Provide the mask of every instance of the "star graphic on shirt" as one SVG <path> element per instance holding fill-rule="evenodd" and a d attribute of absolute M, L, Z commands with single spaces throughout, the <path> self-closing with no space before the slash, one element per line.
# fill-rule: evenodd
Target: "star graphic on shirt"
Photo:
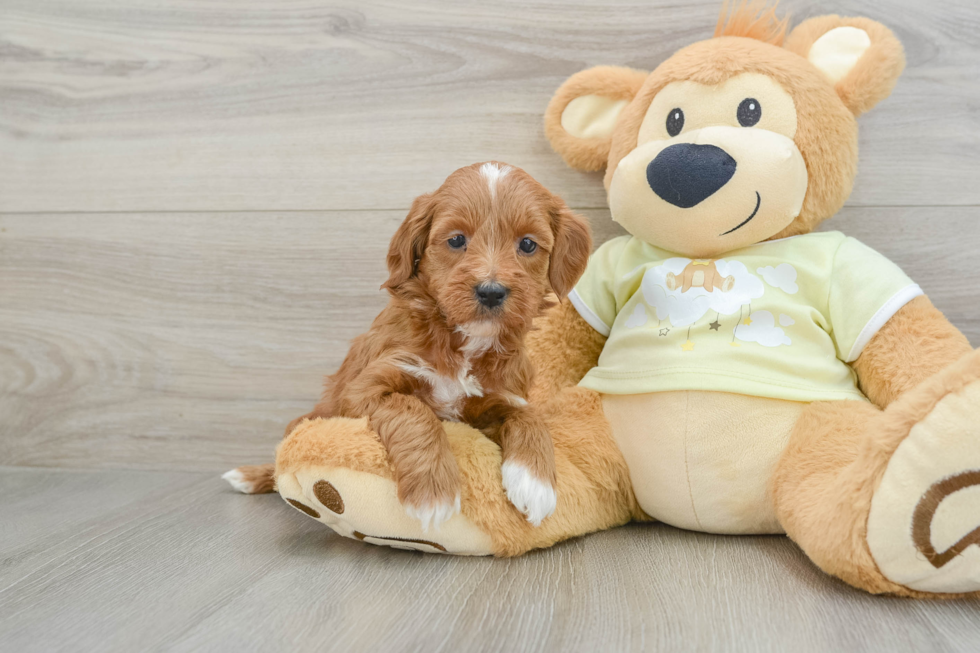
<path fill-rule="evenodd" d="M 742 324 L 748 326 L 752 324 L 752 320 L 751 317 L 747 317 L 743 320 Z"/>
<path fill-rule="evenodd" d="M 694 344 L 691 340 L 687 340 L 686 342 L 681 345 L 682 350 L 685 351 L 692 351 L 694 348 Z"/>
<path fill-rule="evenodd" d="M 721 323 L 716 319 L 715 321 L 709 324 L 709 328 L 712 330 L 718 331 L 721 325 Z"/>
<path fill-rule="evenodd" d="M 670 329 L 668 328 L 664 328 L 660 329 L 659 334 L 661 336 L 665 336 L 669 333 Z"/>

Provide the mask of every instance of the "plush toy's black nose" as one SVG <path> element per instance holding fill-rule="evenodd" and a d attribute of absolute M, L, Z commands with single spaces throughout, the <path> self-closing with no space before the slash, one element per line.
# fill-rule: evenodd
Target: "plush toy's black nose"
<path fill-rule="evenodd" d="M 474 288 L 478 300 L 482 305 L 488 308 L 493 308 L 503 303 L 509 293 L 509 289 L 502 285 L 496 282 L 484 282 Z"/>
<path fill-rule="evenodd" d="M 726 184 L 734 174 L 736 169 L 736 161 L 724 150 L 714 145 L 681 143 L 670 146 L 663 150 L 647 165 L 647 180 L 652 190 L 663 200 L 681 208 L 691 208 L 706 199 Z"/>

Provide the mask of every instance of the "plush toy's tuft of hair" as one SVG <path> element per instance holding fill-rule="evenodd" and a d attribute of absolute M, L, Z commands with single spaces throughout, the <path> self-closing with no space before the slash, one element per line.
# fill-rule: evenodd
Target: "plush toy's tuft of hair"
<path fill-rule="evenodd" d="M 732 36 L 751 38 L 781 47 L 787 31 L 789 22 L 788 16 L 782 19 L 777 18 L 776 11 L 778 0 L 770 6 L 768 0 L 742 0 L 740 4 L 735 0 L 724 0 L 713 37 Z"/>

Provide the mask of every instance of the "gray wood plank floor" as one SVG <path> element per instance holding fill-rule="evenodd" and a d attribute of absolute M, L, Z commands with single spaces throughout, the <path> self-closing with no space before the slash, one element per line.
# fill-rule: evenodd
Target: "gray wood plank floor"
<path fill-rule="evenodd" d="M 386 243 L 415 195 L 433 189 L 455 167 L 492 158 L 522 166 L 590 218 L 599 243 L 621 232 L 609 219 L 599 176 L 568 170 L 543 139 L 541 115 L 553 90 L 570 74 L 592 64 L 618 64 L 650 69 L 679 47 L 712 33 L 719 0 L 508 1 L 127 0 L 0 0 L 0 465 L 0 561 L 0 650 L 641 650 L 976 650 L 980 635 L 980 602 L 926 603 L 869 597 L 820 574 L 786 538 L 721 538 L 657 526 L 634 526 L 594 535 L 512 561 L 452 559 L 375 548 L 338 538 L 270 497 L 236 497 L 215 476 L 234 463 L 267 461 L 285 423 L 314 403 L 321 382 L 381 307 Z M 907 48 L 908 67 L 893 96 L 861 120 L 861 169 L 845 211 L 824 226 L 854 235 L 898 262 L 975 345 L 980 345 L 980 293 L 962 275 L 980 245 L 980 6 L 973 0 L 925 3 L 908 0 L 785 0 L 795 21 L 825 12 L 869 16 L 892 26 Z"/>
<path fill-rule="evenodd" d="M 634 525 L 586 537 L 516 559 L 454 558 L 375 547 L 341 537 L 286 506 L 275 494 L 242 498 L 211 474 L 175 472 L 114 472 L 0 468 L 0 525 L 0 649 L 8 651 L 100 650 L 139 651 L 172 650 L 477 651 L 728 650 L 759 651 L 976 651 L 980 601 L 925 602 L 868 596 L 818 572 L 787 538 L 771 536 L 728 538 L 688 532 L 661 525 Z"/>

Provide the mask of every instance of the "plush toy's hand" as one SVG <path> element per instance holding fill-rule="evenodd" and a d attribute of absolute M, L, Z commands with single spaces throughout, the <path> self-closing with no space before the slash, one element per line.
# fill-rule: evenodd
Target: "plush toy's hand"
<path fill-rule="evenodd" d="M 912 300 L 896 312 L 871 340 L 853 365 L 862 391 L 877 406 L 884 408 L 904 393 L 916 387 L 927 379 L 945 369 L 972 351 L 970 343 L 924 295 Z"/>
<path fill-rule="evenodd" d="M 532 404 L 539 404 L 555 396 L 563 388 L 577 384 L 591 368 L 595 367 L 606 340 L 605 336 L 601 335 L 580 316 L 570 301 L 566 300 L 553 308 L 535 322 L 535 329 L 528 334 L 527 347 L 534 369 L 534 384 L 528 397 Z"/>

